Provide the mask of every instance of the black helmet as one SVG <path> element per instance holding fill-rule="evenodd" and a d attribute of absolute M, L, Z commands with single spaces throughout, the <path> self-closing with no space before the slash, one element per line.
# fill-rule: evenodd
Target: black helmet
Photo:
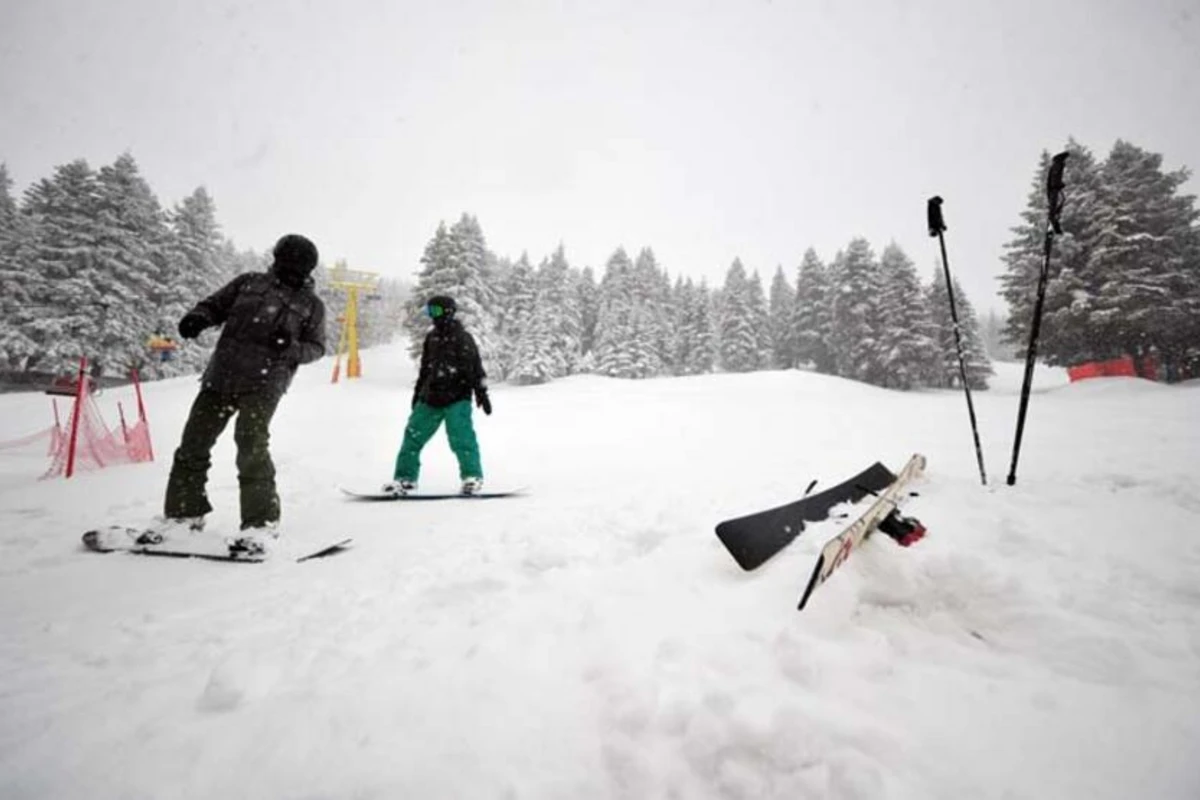
<path fill-rule="evenodd" d="M 444 295 L 430 297 L 427 302 L 425 308 L 426 313 L 435 323 L 440 320 L 446 320 L 453 318 L 457 309 L 457 305 L 455 301 L 452 297 Z"/>
<path fill-rule="evenodd" d="M 317 249 L 311 240 L 299 234 L 287 234 L 279 239 L 273 249 L 273 269 L 283 281 L 295 284 L 301 284 L 315 268 L 319 257 Z"/>

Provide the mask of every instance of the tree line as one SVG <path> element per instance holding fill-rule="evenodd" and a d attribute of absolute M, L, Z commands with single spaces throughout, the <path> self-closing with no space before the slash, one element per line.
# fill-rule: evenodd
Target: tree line
<path fill-rule="evenodd" d="M 647 247 L 633 257 L 622 247 L 610 255 L 598 280 L 592 267 L 571 267 L 562 245 L 535 265 L 525 253 L 514 261 L 491 253 L 477 218 L 465 213 L 454 225 L 440 224 L 425 248 L 413 300 L 404 320 L 414 358 L 430 323 L 421 315 L 421 301 L 438 293 L 456 297 L 462 318 L 475 335 L 491 375 L 516 383 L 538 383 L 581 372 L 626 378 L 803 368 L 892 388 L 949 387 L 960 383 L 945 281 L 939 270 L 923 285 L 911 259 L 893 242 L 877 257 L 866 239 L 855 238 L 826 265 L 811 248 L 805 254 L 792 280 L 777 266 L 768 292 L 759 273 L 734 260 L 718 288 L 677 275 L 673 280 Z M 984 388 L 992 372 L 973 307 L 956 281 L 954 285 L 971 388 Z"/>
<path fill-rule="evenodd" d="M 936 266 L 922 283 L 910 258 L 893 243 L 877 256 L 866 239 L 854 239 L 826 263 L 810 248 L 790 275 L 777 266 L 769 285 L 735 258 L 719 287 L 666 272 L 650 249 L 613 251 L 600 272 L 569 264 L 563 246 L 534 264 L 526 253 L 514 260 L 491 253 L 477 219 L 465 213 L 455 224 L 440 224 L 424 251 L 414 299 L 398 281 L 384 281 L 378 297 L 360 308 L 363 346 L 390 340 L 400 325 L 410 335 L 414 354 L 426 327 L 418 300 L 438 292 L 456 296 L 495 378 L 531 384 L 581 372 L 631 378 L 767 369 L 805 368 L 897 389 L 954 386 L 959 379 L 944 276 Z M 267 252 L 239 248 L 220 231 L 214 202 L 203 186 L 165 209 L 128 153 L 95 171 L 82 159 L 64 164 L 14 198 L 12 179 L 0 163 L 0 370 L 66 372 L 84 354 L 113 374 L 137 367 L 149 378 L 191 373 L 205 362 L 217 334 L 181 346 L 167 362 L 146 345 L 153 335 L 173 336 L 175 323 L 192 304 L 242 271 L 262 269 L 270 262 Z M 1195 375 L 1200 361 L 1200 231 L 1194 197 L 1180 193 L 1188 171 L 1164 172 L 1161 156 L 1119 140 L 1102 162 L 1072 139 L 1066 173 L 1067 199 L 1050 267 L 1039 353 L 1052 366 L 1126 356 L 1156 360 L 1170 379 Z M 1003 323 L 990 316 L 984 331 L 960 285 L 954 284 L 971 388 L 984 388 L 991 369 L 984 341 L 997 348 L 997 333 L 1019 358 L 1030 327 L 1046 218 L 1044 186 L 1050 155 L 1044 152 L 1034 172 L 1032 191 L 1003 255 L 1002 293 L 1010 308 Z M 326 270 L 317 270 L 317 288 L 330 310 L 330 348 L 335 347 L 345 296 L 329 286 Z"/>
<path fill-rule="evenodd" d="M 152 350 L 151 338 L 177 338 L 176 322 L 190 307 L 241 272 L 265 269 L 270 264 L 269 250 L 240 249 L 221 232 L 213 197 L 201 186 L 168 209 L 162 205 L 129 153 L 94 171 L 83 158 L 54 168 L 53 174 L 34 183 L 17 200 L 7 168 L 0 163 L 0 369 L 8 373 L 69 373 L 84 355 L 104 374 L 124 376 L 135 367 L 148 379 L 193 373 L 205 363 L 219 334 L 208 331 L 195 342 L 181 343 L 174 351 Z M 360 304 L 360 341 L 364 346 L 392 339 L 406 292 L 399 282 L 384 281 L 377 296 Z M 329 309 L 330 350 L 337 346 L 338 322 L 346 301 L 345 294 L 330 287 L 326 269 L 314 272 L 318 292 Z"/>

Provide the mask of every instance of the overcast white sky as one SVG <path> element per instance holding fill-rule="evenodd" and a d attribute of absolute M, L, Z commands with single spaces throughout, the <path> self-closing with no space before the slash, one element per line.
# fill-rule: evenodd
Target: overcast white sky
<path fill-rule="evenodd" d="M 979 308 L 998 306 L 999 254 L 1024 203 L 1041 149 L 1056 151 L 1071 134 L 1103 157 L 1117 137 L 1164 154 L 1167 168 L 1200 167 L 1200 0 L 946 0 L 658 2 L 309 1 L 0 0 L 0 153 L 20 191 L 64 162 L 83 156 L 96 168 L 128 149 L 166 206 L 203 184 L 214 196 L 225 232 L 241 246 L 265 250 L 284 231 L 313 237 L 327 261 L 345 257 L 353 267 L 411 279 L 437 222 L 473 212 L 496 253 L 539 260 L 562 241 L 572 265 L 602 267 L 614 248 L 651 246 L 667 271 L 720 282 L 735 255 L 767 280 L 781 263 L 791 280 L 808 245 L 828 260 L 855 235 L 867 236 L 877 251 L 895 238 L 928 278 L 939 256 L 925 228 L 925 200 L 943 195 L 951 266 Z"/>

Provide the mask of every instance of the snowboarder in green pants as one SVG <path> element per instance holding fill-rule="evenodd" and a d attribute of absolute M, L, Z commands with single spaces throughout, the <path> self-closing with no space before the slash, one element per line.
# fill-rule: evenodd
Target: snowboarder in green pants
<path fill-rule="evenodd" d="M 428 299 L 424 312 L 432 319 L 433 327 L 424 340 L 419 372 L 412 399 L 412 410 L 406 426 L 402 445 L 396 460 L 393 480 L 382 487 L 383 492 L 396 495 L 405 495 L 415 490 L 419 476 L 421 451 L 444 421 L 450 446 L 458 461 L 463 494 L 474 494 L 482 490 L 483 474 L 478 443 L 472 421 L 471 399 L 489 416 L 492 411 L 486 381 L 486 376 L 476 343 L 456 317 L 457 303 L 449 296 L 440 295 Z"/>

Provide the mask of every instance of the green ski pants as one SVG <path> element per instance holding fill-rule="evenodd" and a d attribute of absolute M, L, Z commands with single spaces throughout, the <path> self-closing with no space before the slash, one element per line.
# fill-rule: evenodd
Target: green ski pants
<path fill-rule="evenodd" d="M 184 428 L 179 447 L 175 452 L 164 502 L 164 515 L 169 518 L 204 516 L 212 510 L 206 491 L 207 474 L 211 466 L 211 450 L 233 416 L 237 414 L 234 433 L 236 446 L 242 528 L 257 527 L 280 519 L 280 503 L 275 484 L 275 468 L 269 453 L 269 426 L 281 396 L 274 392 L 266 391 L 230 396 L 202 389 L 195 400 Z"/>
<path fill-rule="evenodd" d="M 421 451 L 444 421 L 450 446 L 458 460 L 460 478 L 483 477 L 478 443 L 472 420 L 472 408 L 470 400 L 463 400 L 442 408 L 437 408 L 420 401 L 413 407 L 405 429 L 403 442 L 395 463 L 394 480 L 418 481 Z"/>

